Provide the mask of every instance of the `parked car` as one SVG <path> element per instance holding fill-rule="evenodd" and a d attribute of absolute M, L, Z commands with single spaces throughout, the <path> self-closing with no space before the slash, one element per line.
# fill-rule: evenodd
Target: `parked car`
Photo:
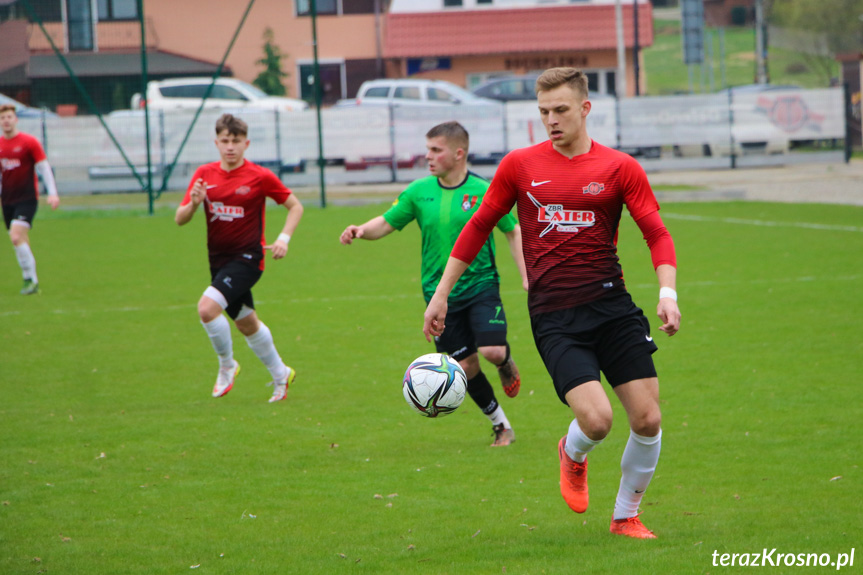
<path fill-rule="evenodd" d="M 255 86 L 234 78 L 217 78 L 204 105 L 205 108 L 248 108 L 262 110 L 300 111 L 309 107 L 305 101 L 290 98 L 270 96 Z M 209 77 L 190 77 L 148 82 L 147 87 L 146 102 L 150 109 L 174 110 L 183 109 L 195 109 L 199 107 L 206 92 L 213 79 Z M 139 93 L 131 98 L 131 109 L 139 109 L 144 107 L 144 101 Z"/>
<path fill-rule="evenodd" d="M 42 117 L 43 113 L 44 113 L 46 117 L 57 117 L 57 114 L 48 110 L 44 110 L 27 106 L 20 102 L 12 98 L 2 94 L 0 94 L 0 105 L 5 105 L 10 104 L 15 106 L 17 115 L 22 118 L 33 117 Z"/>
<path fill-rule="evenodd" d="M 343 100 L 337 103 L 338 107 L 354 105 L 364 105 L 427 106 L 470 105 L 498 106 L 499 102 L 486 98 L 479 97 L 456 85 L 446 81 L 423 79 L 378 79 L 364 82 L 360 87 L 352 105 L 350 101 Z"/>
<path fill-rule="evenodd" d="M 535 86 L 538 75 L 522 75 L 494 78 L 478 86 L 472 90 L 472 94 L 482 97 L 498 100 L 503 102 L 518 101 L 528 101 L 536 99 Z"/>

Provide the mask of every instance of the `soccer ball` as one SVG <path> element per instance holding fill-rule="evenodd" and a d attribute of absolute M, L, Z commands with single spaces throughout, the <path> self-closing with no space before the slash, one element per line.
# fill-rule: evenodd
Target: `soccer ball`
<path fill-rule="evenodd" d="M 421 415 L 432 418 L 447 415 L 456 410 L 463 401 L 467 390 L 467 381 L 465 373 L 456 360 L 444 354 L 432 353 L 421 356 L 411 363 L 405 373 L 403 383 L 403 394 L 408 404 Z"/>

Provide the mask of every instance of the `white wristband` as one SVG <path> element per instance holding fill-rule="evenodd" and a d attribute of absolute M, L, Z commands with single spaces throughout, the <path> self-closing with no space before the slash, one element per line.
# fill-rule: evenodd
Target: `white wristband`
<path fill-rule="evenodd" d="M 661 287 L 659 293 L 659 299 L 666 298 L 672 298 L 676 303 L 677 299 L 677 292 L 673 288 L 667 287 Z"/>
<path fill-rule="evenodd" d="M 281 241 L 285 243 L 287 245 L 290 241 L 291 237 L 289 234 L 281 233 L 280 233 L 276 241 Z"/>

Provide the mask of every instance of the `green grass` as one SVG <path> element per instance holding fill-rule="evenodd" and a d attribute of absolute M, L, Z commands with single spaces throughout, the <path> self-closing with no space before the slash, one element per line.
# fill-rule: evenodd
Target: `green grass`
<path fill-rule="evenodd" d="M 567 510 L 558 490 L 556 444 L 570 421 L 533 346 L 524 299 L 505 241 L 498 239 L 511 342 L 524 382 L 518 399 L 501 398 L 519 439 L 508 449 L 490 449 L 490 424 L 470 402 L 443 420 L 423 420 L 406 406 L 399 388 L 403 370 L 412 359 L 432 349 L 422 336 L 417 227 L 382 240 L 341 247 L 336 238 L 345 225 L 377 216 L 385 206 L 308 208 L 285 261 L 270 262 L 255 294 L 260 316 L 270 326 L 282 355 L 300 374 L 285 403 L 268 405 L 268 375 L 235 330 L 235 352 L 244 369 L 230 395 L 215 401 L 209 395 L 217 364 L 194 307 L 208 281 L 202 217 L 178 229 L 168 205 L 151 217 L 128 211 L 41 211 L 32 237 L 44 293 L 27 299 L 16 294 L 21 282 L 11 248 L 0 250 L 0 568 L 3 574 L 180 573 L 200 564 L 194 573 L 716 573 L 712 552 L 748 553 L 776 547 L 779 552 L 848 553 L 863 537 L 859 514 L 863 412 L 859 398 L 863 337 L 860 296 L 863 209 L 857 207 L 755 203 L 668 203 L 662 213 L 677 243 L 683 330 L 671 340 L 657 334 L 664 423 L 663 455 L 643 505 L 645 521 L 661 538 L 640 542 L 608 535 L 608 523 L 619 478 L 619 460 L 627 434 L 624 415 L 614 401 L 616 428 L 591 458 L 591 507 L 582 517 Z M 624 218 L 619 245 L 630 292 L 652 317 L 657 289 L 645 244 L 629 218 Z M 283 220 L 284 210 L 270 210 L 271 227 Z"/>
<path fill-rule="evenodd" d="M 643 51 L 647 95 L 661 95 L 690 92 L 688 66 L 684 64 L 679 21 L 654 20 L 654 44 Z M 811 58 L 791 50 L 768 46 L 768 67 L 771 84 L 781 84 L 798 85 L 804 88 L 823 88 L 828 86 L 829 80 Z M 749 84 L 755 82 L 755 32 L 753 27 L 725 27 L 725 76 L 727 85 L 731 86 Z M 721 70 L 722 57 L 718 29 L 708 27 L 713 39 L 712 71 L 715 90 L 723 88 Z M 692 87 L 697 94 L 701 91 L 702 70 L 700 65 L 693 65 Z M 832 76 L 837 76 L 839 72 L 837 63 L 831 61 L 826 63 L 833 71 Z M 703 83 L 705 93 L 710 91 L 710 75 L 705 75 Z M 710 62 L 709 48 L 705 45 L 705 59 Z"/>

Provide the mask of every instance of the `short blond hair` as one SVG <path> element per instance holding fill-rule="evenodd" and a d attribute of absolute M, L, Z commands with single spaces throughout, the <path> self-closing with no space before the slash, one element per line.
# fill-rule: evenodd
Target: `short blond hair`
<path fill-rule="evenodd" d="M 558 67 L 545 70 L 538 78 L 536 82 L 535 90 L 537 94 L 541 91 L 546 91 L 551 90 L 563 85 L 568 85 L 573 91 L 584 99 L 588 99 L 588 82 L 586 74 L 580 69 L 568 67 Z"/>
<path fill-rule="evenodd" d="M 0 113 L 8 112 L 10 111 L 16 114 L 17 117 L 17 110 L 15 105 L 11 104 L 3 104 L 1 105 L 0 106 Z"/>

